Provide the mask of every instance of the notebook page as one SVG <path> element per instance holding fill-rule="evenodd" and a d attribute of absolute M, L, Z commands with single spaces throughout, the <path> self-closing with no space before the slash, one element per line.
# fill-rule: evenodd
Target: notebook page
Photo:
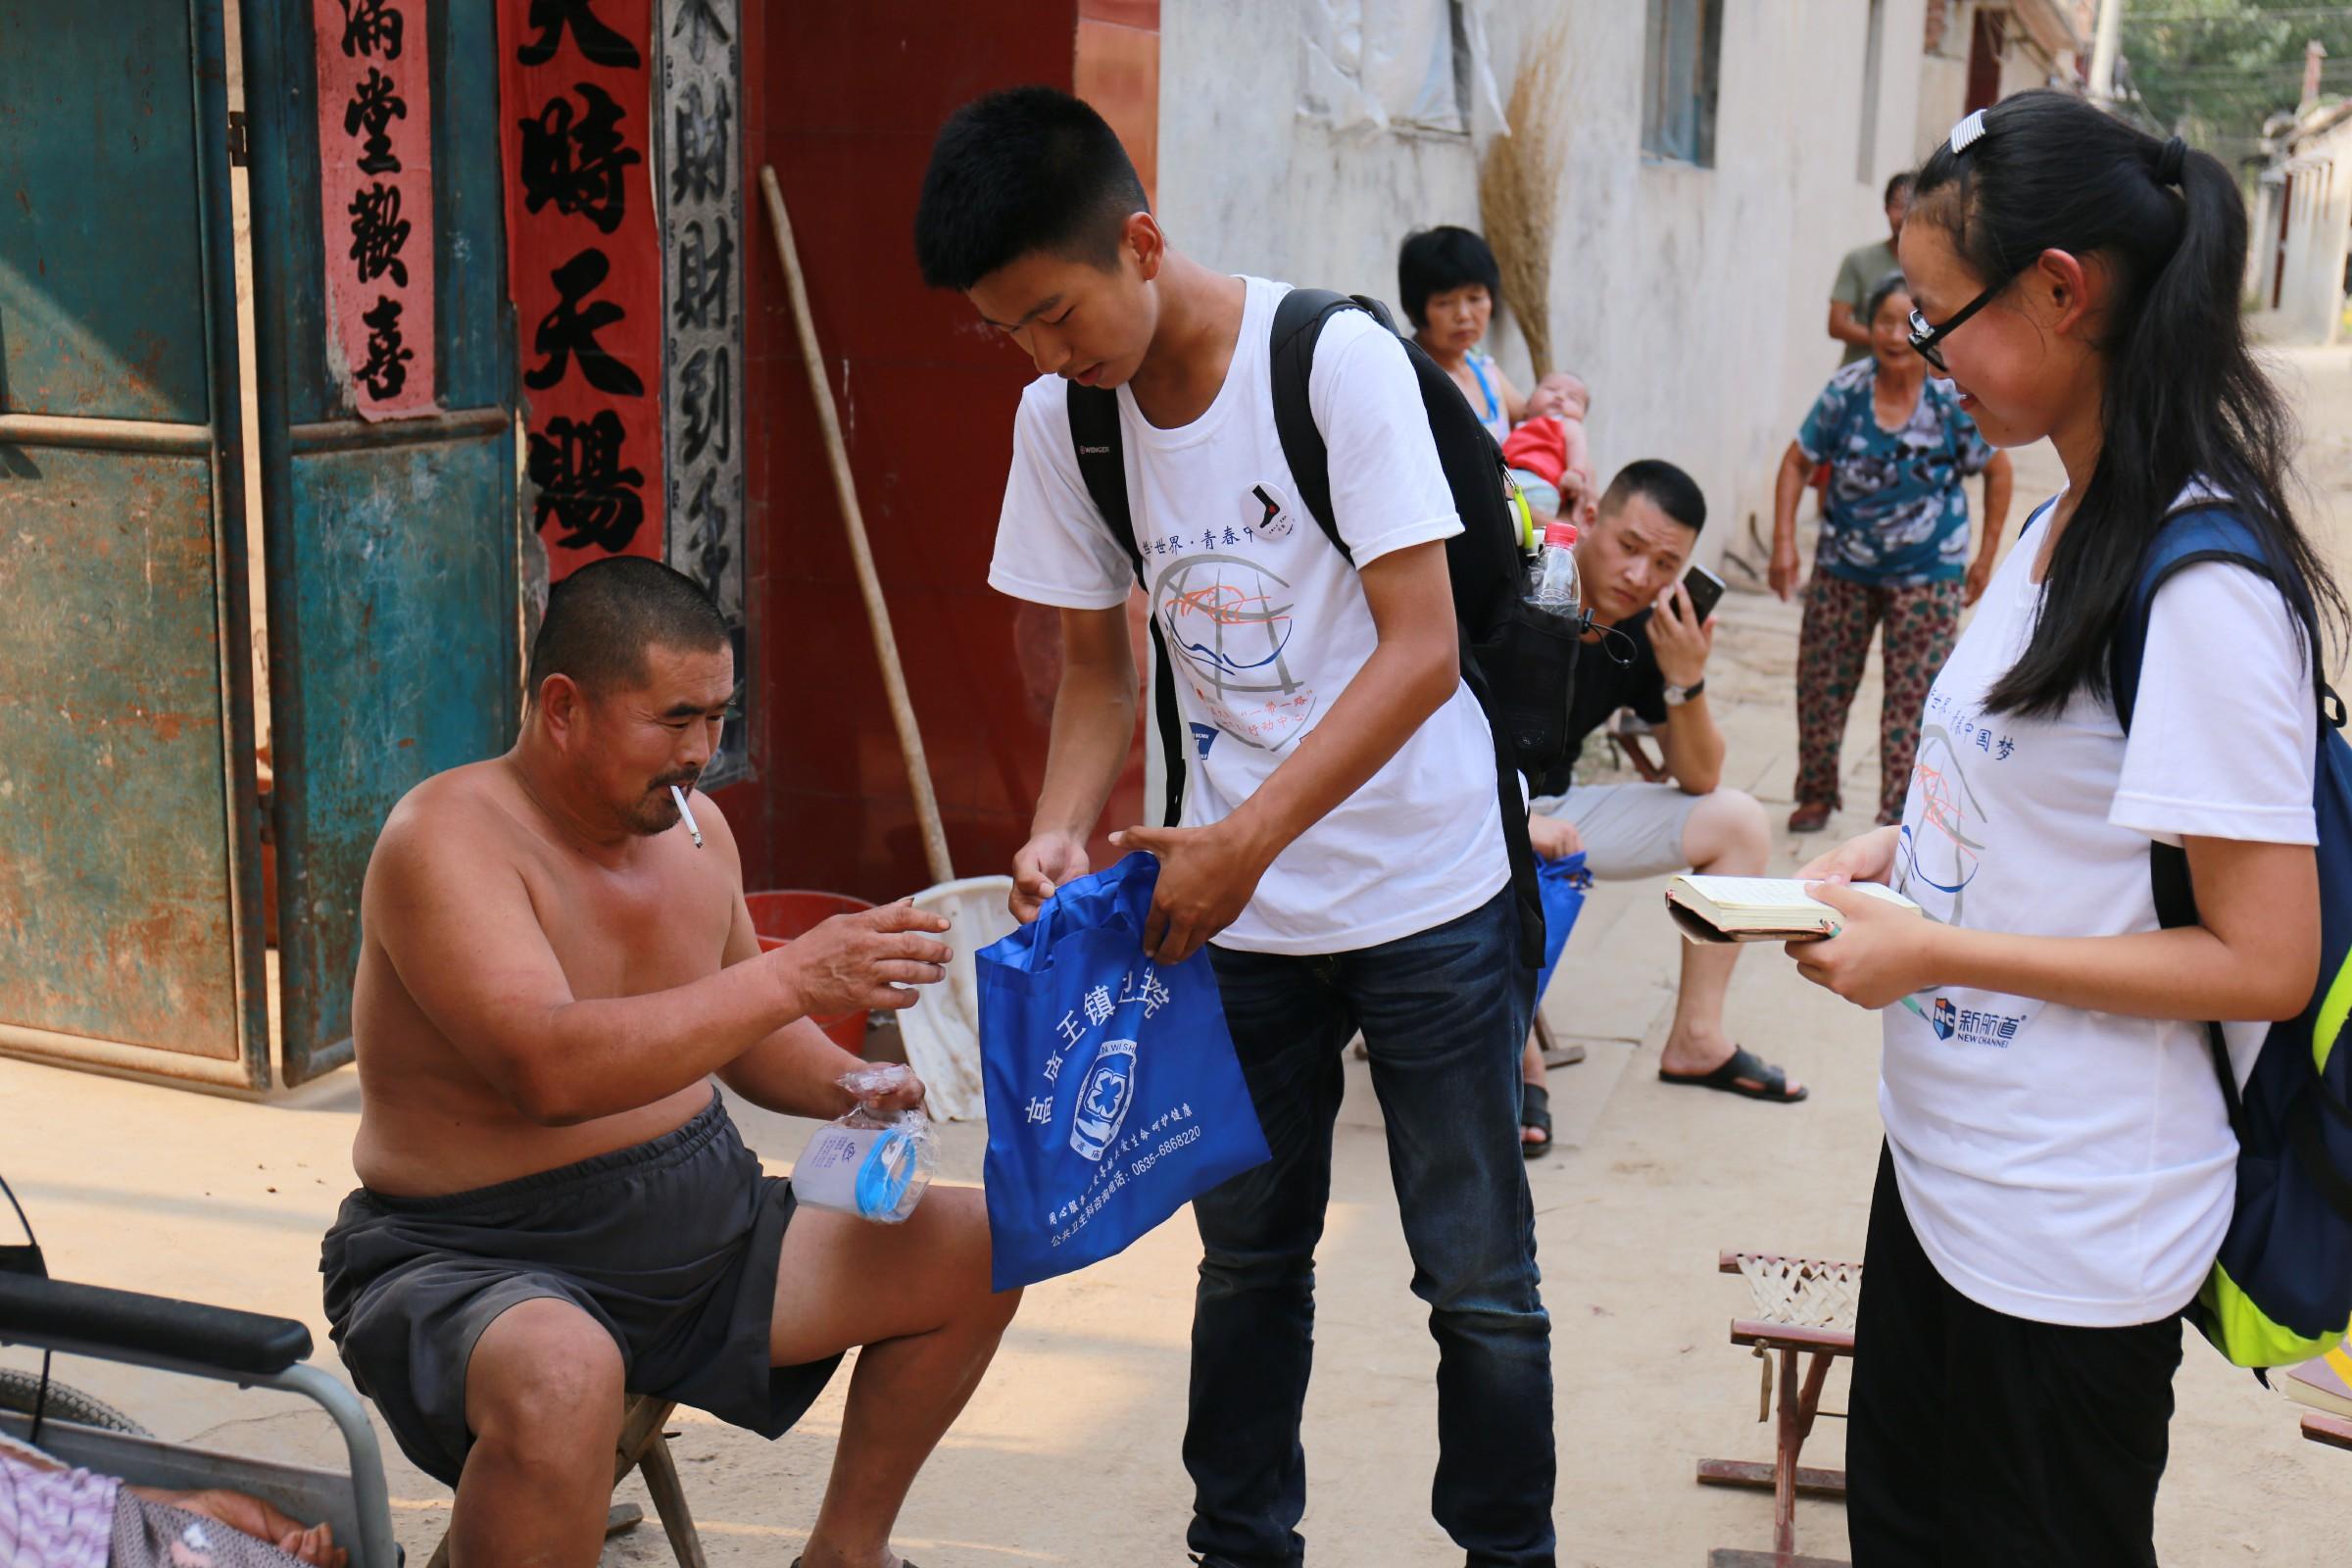
<path fill-rule="evenodd" d="M 1688 886 L 1725 909 L 1826 907 L 1808 894 L 1806 881 L 1787 878 L 1716 876 L 1691 875 L 1683 879 Z M 1899 905 L 1910 906 L 1912 902 L 1878 883 L 1852 883 L 1848 887 Z"/>

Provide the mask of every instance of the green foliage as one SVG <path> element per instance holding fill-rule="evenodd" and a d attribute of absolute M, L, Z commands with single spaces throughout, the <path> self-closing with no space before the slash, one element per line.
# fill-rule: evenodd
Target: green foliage
<path fill-rule="evenodd" d="M 2307 40 L 2318 38 L 2329 52 L 2323 73 L 2322 99 L 2352 95 L 2352 4 L 2315 5 L 2303 0 L 2124 0 L 2121 45 L 2128 95 L 2152 130 L 2178 134 L 2230 162 L 2254 156 L 2264 120 L 2277 112 L 2295 109 L 2301 91 Z"/>

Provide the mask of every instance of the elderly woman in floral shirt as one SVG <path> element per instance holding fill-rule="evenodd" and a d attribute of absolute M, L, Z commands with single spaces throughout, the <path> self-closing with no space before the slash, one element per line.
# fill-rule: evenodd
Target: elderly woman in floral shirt
<path fill-rule="evenodd" d="M 1898 272 L 1874 287 L 1863 311 L 1874 338 L 1872 356 L 1841 368 L 1829 381 L 1784 458 L 1777 483 L 1771 587 L 1787 601 L 1797 584 L 1796 508 L 1816 464 L 1828 464 L 1830 476 L 1813 574 L 1806 586 L 1798 667 L 1799 763 L 1790 830 L 1819 831 L 1841 804 L 1838 758 L 1848 711 L 1865 670 L 1872 635 L 1884 624 L 1879 823 L 1899 822 L 1917 746 L 1922 706 L 1956 638 L 1962 610 L 1978 598 L 1990 576 L 2011 501 L 2012 461 L 1984 441 L 1951 383 L 1934 378 L 1907 339 L 1912 303 Z M 1969 506 L 1961 481 L 1979 473 L 1984 479 L 1984 523 L 1971 559 Z"/>

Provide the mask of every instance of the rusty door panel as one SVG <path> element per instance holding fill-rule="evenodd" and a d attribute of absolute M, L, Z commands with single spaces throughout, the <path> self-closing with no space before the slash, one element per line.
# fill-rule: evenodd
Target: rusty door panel
<path fill-rule="evenodd" d="M 376 450 L 296 454 L 285 585 L 273 609 L 289 622 L 275 687 L 283 695 L 273 712 L 281 759 L 302 759 L 280 776 L 278 865 L 282 932 L 300 934 L 281 953 L 282 1019 L 289 1082 L 347 1059 L 351 984 L 360 946 L 359 893 L 376 834 L 392 806 L 418 780 L 505 749 L 514 686 L 513 536 L 501 530 L 492 505 L 513 466 L 512 430 L 501 421 L 493 434 Z"/>
<path fill-rule="evenodd" d="M 81 8 L 0 0 L 0 1051 L 248 1090 L 269 1082 L 259 890 L 234 334 L 215 327 L 234 316 L 223 45 L 220 0 L 121 0 L 98 26 Z"/>
<path fill-rule="evenodd" d="M 0 406 L 13 413 L 205 422 L 208 403 L 206 342 L 201 319 L 202 232 L 192 213 L 197 174 L 195 79 L 188 0 L 130 0 L 107 6 L 105 19 L 50 0 L 0 0 Z"/>
<path fill-rule="evenodd" d="M 232 931 L 209 462 L 200 457 L 14 448 L 0 533 L 0 1022 L 225 1059 L 239 1055 L 238 996 Z"/>

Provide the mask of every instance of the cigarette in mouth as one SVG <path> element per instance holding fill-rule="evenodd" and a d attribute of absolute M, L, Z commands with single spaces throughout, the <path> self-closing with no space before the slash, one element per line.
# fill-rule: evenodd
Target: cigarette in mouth
<path fill-rule="evenodd" d="M 689 806 L 686 795 L 674 783 L 669 788 L 683 820 L 689 831 L 695 848 L 700 849 L 704 846 L 704 840 Z"/>

